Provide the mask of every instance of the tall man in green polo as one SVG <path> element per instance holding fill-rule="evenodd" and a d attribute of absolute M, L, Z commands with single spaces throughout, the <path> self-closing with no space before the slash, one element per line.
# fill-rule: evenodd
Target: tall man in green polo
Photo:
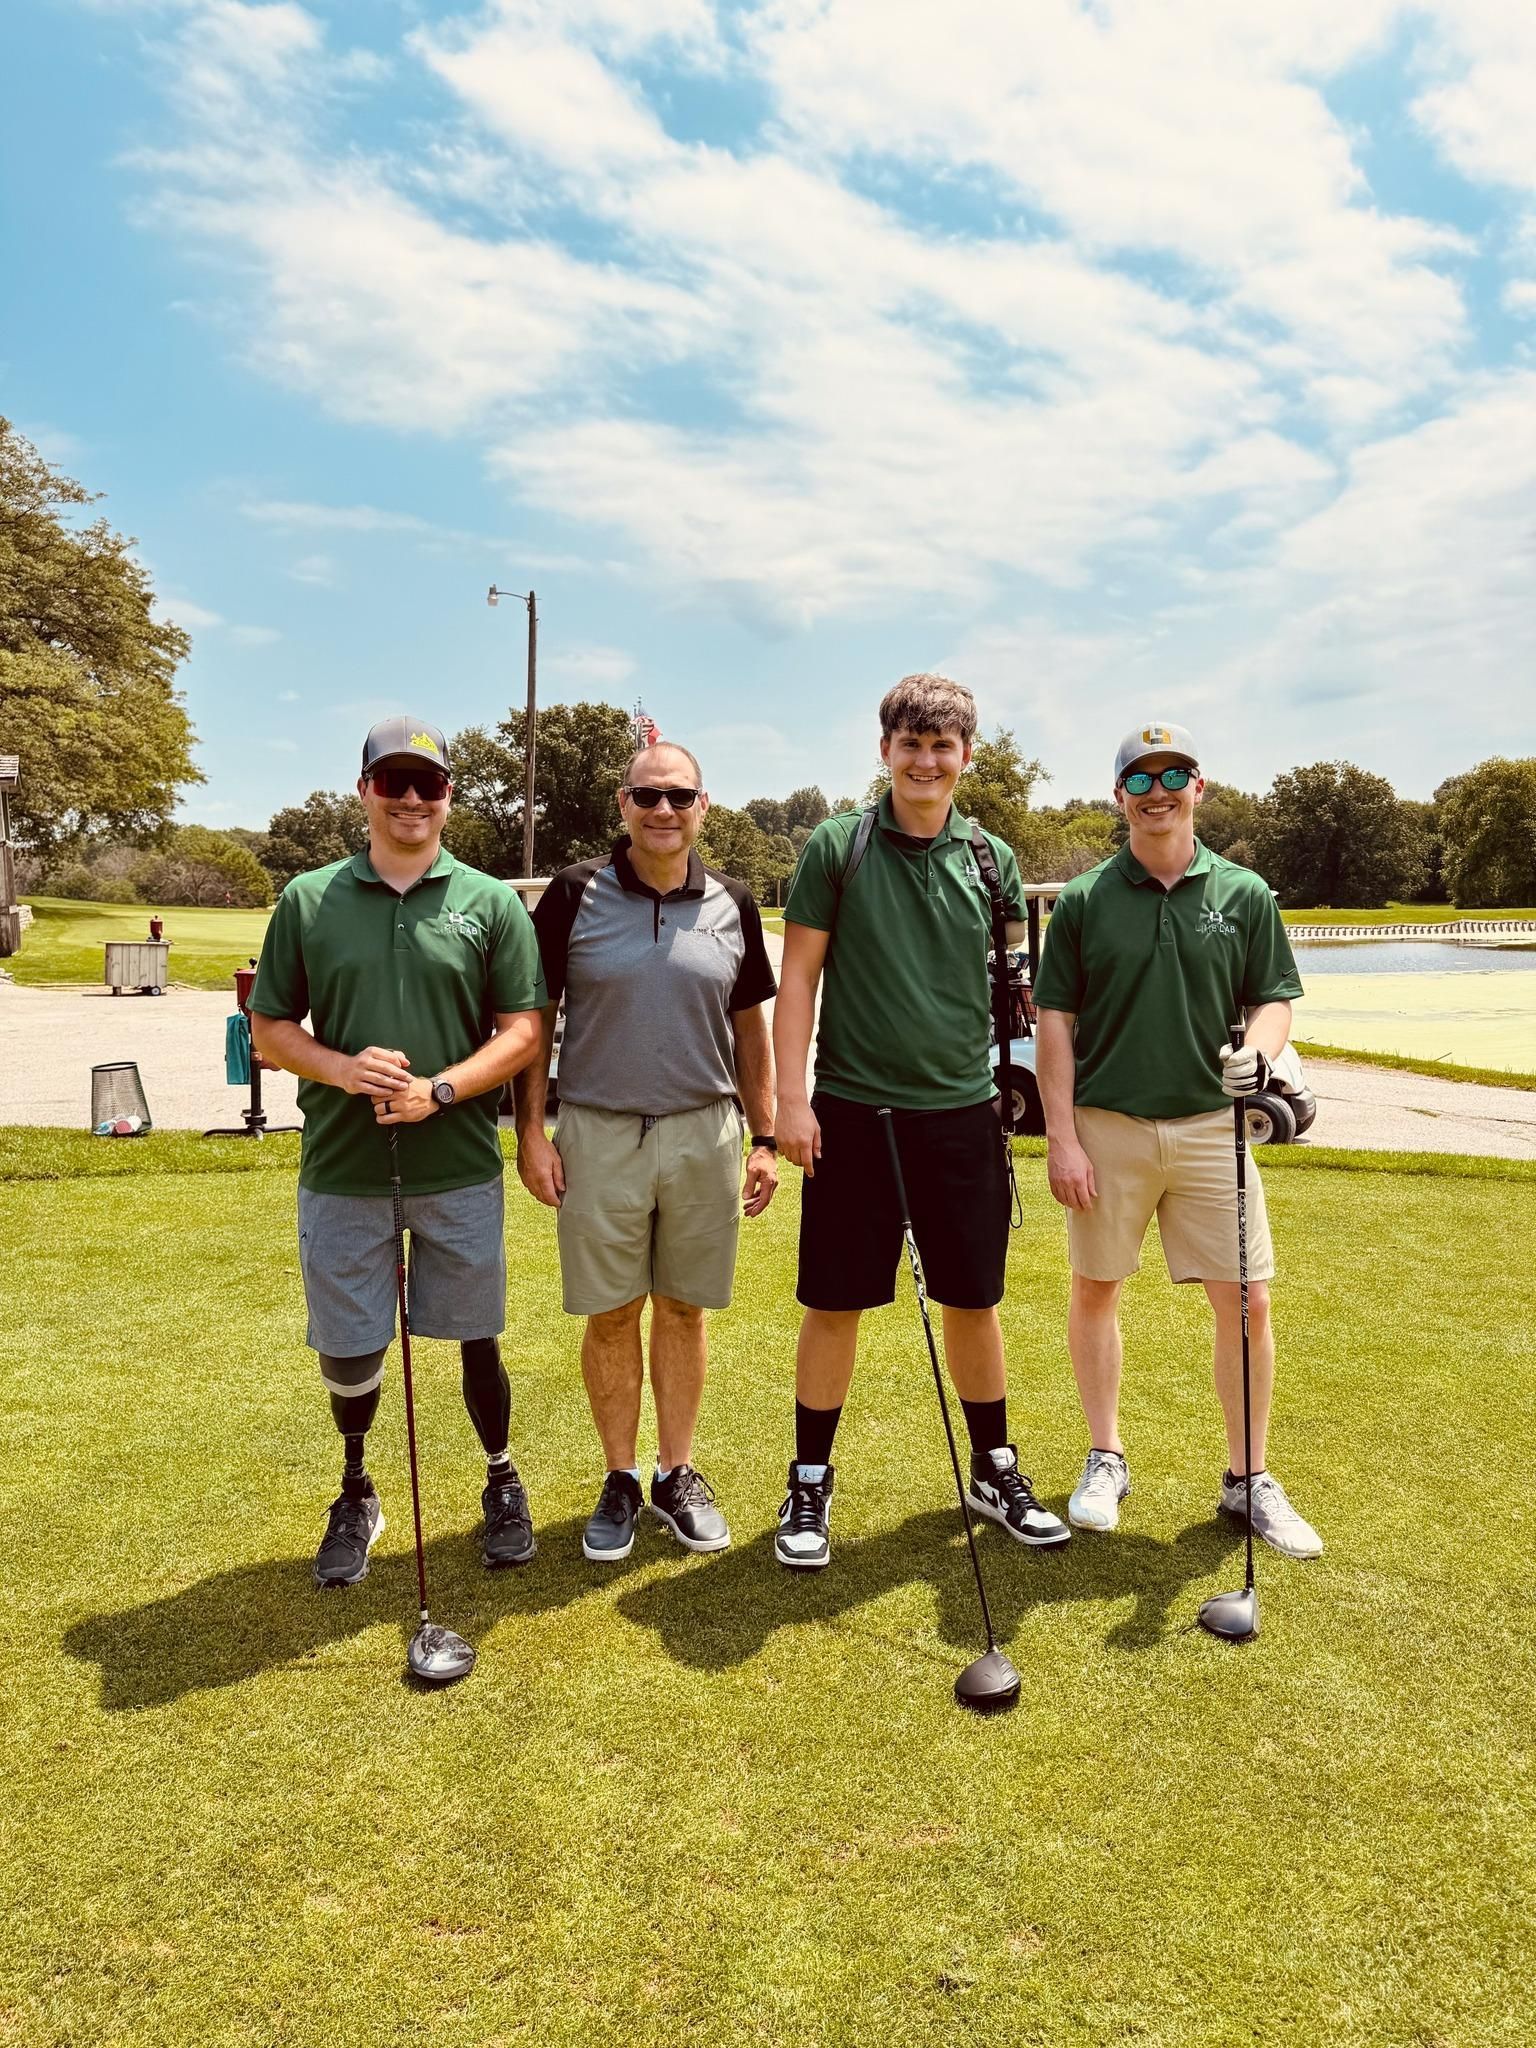
<path fill-rule="evenodd" d="M 299 1185 L 299 1253 L 309 1315 L 308 1334 L 344 1445 L 343 1481 L 313 1568 L 323 1589 L 360 1581 L 384 1520 L 363 1456 L 397 1314 L 388 1138 L 398 1126 L 405 1229 L 410 1233 L 409 1310 L 413 1333 L 460 1341 L 465 1404 L 487 1456 L 482 1555 L 489 1566 L 526 1563 L 536 1549 L 525 1490 L 509 1456 L 510 1388 L 497 1345 L 505 1314 L 502 1165 L 496 1106 L 502 1084 L 537 1054 L 544 990 L 534 929 L 515 891 L 458 861 L 440 846 L 452 790 L 447 744 L 439 728 L 417 719 L 389 718 L 367 734 L 358 789 L 369 823 L 369 850 L 291 879 L 273 912 L 250 1002 L 254 1051 L 300 1078 L 298 1101 L 305 1118 Z"/>
<path fill-rule="evenodd" d="M 880 703 L 881 753 L 892 774 L 861 863 L 844 881 L 859 814 L 835 816 L 816 828 L 801 854 L 785 910 L 785 945 L 774 1022 L 779 1150 L 804 1171 L 797 1294 L 805 1310 L 797 1349 L 795 1444 L 774 1554 L 787 1568 L 818 1569 L 829 1563 L 833 1439 L 853 1371 L 861 1312 L 892 1301 L 901 1245 L 900 1215 L 879 1111 L 890 1107 L 929 1293 L 943 1305 L 944 1348 L 971 1439 L 970 1504 L 1023 1544 L 1048 1548 L 1068 1542 L 1070 1529 L 1039 1503 L 1008 1439 L 1005 1362 L 997 1306 L 1004 1291 L 1010 1200 L 1006 1155 L 989 1058 L 991 900 L 966 820 L 953 809 L 952 790 L 970 758 L 977 719 L 972 693 L 945 678 L 924 674 L 905 677 Z M 1023 918 L 1022 891 L 1013 852 L 988 834 L 1009 920 Z M 822 983 L 814 1095 L 807 1097 L 805 1079 L 818 981 Z"/>
<path fill-rule="evenodd" d="M 1211 853 L 1195 836 L 1195 816 L 1204 788 L 1191 735 L 1180 726 L 1153 722 L 1127 735 L 1116 754 L 1114 794 L 1128 824 L 1129 842 L 1108 860 L 1067 884 L 1050 919 L 1038 982 L 1038 1078 L 1047 1127 L 1050 1190 L 1066 1209 L 1072 1281 L 1067 1339 L 1091 1445 L 1068 1511 L 1074 1527 L 1114 1529 L 1131 1483 L 1117 1416 L 1123 1354 L 1117 1308 L 1124 1280 L 1137 1270 L 1145 1230 L 1154 1212 L 1171 1280 L 1202 1283 L 1214 1314 L 1214 1372 L 1230 1451 L 1217 1506 L 1240 1518 L 1251 1483 L 1254 1532 L 1288 1557 L 1315 1557 L 1323 1541 L 1291 1504 L 1264 1460 L 1275 1364 L 1268 1291 L 1274 1260 L 1261 1182 L 1249 1166 L 1247 1208 L 1253 1472 L 1245 1475 L 1232 1100 L 1257 1091 L 1290 1032 L 1291 1001 L 1303 993 L 1274 897 L 1259 875 Z M 1227 1043 L 1229 1026 L 1247 1016 L 1239 1047 Z"/>

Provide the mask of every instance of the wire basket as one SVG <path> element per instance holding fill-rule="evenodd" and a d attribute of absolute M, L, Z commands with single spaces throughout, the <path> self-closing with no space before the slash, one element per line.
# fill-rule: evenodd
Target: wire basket
<path fill-rule="evenodd" d="M 136 1063 L 118 1062 L 93 1066 L 91 1072 L 91 1129 L 95 1135 L 127 1136 L 145 1134 L 152 1129 L 152 1121 Z"/>

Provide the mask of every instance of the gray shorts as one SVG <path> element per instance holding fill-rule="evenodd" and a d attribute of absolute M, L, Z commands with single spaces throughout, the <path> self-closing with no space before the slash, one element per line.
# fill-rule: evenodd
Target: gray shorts
<path fill-rule="evenodd" d="M 732 1097 L 652 1120 L 563 1101 L 554 1137 L 565 1173 L 565 1194 L 556 1218 L 564 1307 L 568 1313 L 588 1316 L 613 1310 L 648 1294 L 660 1294 L 702 1308 L 727 1307 L 731 1298 L 741 1214 L 743 1116 Z"/>
<path fill-rule="evenodd" d="M 402 1208 L 408 1246 L 407 1301 L 412 1334 L 463 1341 L 500 1335 L 504 1327 L 506 1283 L 503 1183 L 500 1178 L 444 1192 L 403 1196 Z M 309 1316 L 307 1342 L 314 1350 L 336 1357 L 354 1357 L 384 1349 L 395 1335 L 397 1297 L 391 1197 L 332 1195 L 301 1188 L 298 1193 L 299 1254 Z"/>

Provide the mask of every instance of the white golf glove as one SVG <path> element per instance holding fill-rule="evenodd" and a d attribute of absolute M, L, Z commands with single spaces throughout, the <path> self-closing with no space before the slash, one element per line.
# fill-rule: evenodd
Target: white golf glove
<path fill-rule="evenodd" d="M 1271 1072 L 1268 1060 L 1258 1048 L 1251 1046 L 1233 1047 L 1224 1044 L 1219 1055 L 1222 1065 L 1221 1085 L 1224 1093 L 1233 1098 L 1241 1098 L 1261 1092 L 1269 1085 Z"/>

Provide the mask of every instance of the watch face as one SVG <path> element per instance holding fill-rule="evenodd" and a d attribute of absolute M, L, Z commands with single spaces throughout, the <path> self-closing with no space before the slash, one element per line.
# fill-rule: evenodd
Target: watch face
<path fill-rule="evenodd" d="M 446 1107 L 453 1104 L 455 1100 L 455 1092 L 451 1083 L 439 1082 L 433 1085 L 432 1092 L 435 1101 L 441 1106 Z"/>

